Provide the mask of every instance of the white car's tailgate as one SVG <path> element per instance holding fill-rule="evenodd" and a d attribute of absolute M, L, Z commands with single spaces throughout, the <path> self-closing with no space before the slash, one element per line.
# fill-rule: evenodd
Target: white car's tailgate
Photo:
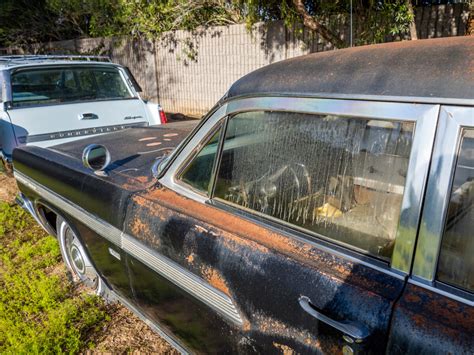
<path fill-rule="evenodd" d="M 29 107 L 9 109 L 8 113 L 10 120 L 13 125 L 18 144 L 33 144 L 37 143 L 43 146 L 56 145 L 58 140 L 62 141 L 67 138 L 73 138 L 115 131 L 132 126 L 149 125 L 143 102 L 137 98 L 131 99 L 100 101 Z"/>

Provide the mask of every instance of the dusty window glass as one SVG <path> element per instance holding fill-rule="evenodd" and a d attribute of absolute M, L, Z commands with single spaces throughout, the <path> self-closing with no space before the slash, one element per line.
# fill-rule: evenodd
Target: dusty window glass
<path fill-rule="evenodd" d="M 445 229 L 442 240 L 437 276 L 438 280 L 461 288 L 474 293 L 474 129 L 464 131 L 454 175 L 453 184 L 447 213 Z"/>
<path fill-rule="evenodd" d="M 196 189 L 207 193 L 208 191 L 218 146 L 221 129 L 219 127 L 216 132 L 193 159 L 189 165 L 185 169 L 181 176 L 181 180 Z"/>
<path fill-rule="evenodd" d="M 111 67 L 101 66 L 79 67 L 70 66 L 62 68 L 47 68 L 22 70 L 12 74 L 12 103 L 14 107 L 19 107 L 31 105 L 86 101 L 91 100 L 114 99 L 122 99 L 131 98 L 132 96 L 118 69 Z"/>
<path fill-rule="evenodd" d="M 351 246 L 386 260 L 391 258 L 401 206 L 414 128 L 414 123 L 349 118 L 330 115 L 315 115 L 296 113 L 266 112 L 252 112 L 237 115 L 230 119 L 226 133 L 222 157 L 217 179 L 215 196 L 228 201 L 289 223 L 337 242 Z"/>

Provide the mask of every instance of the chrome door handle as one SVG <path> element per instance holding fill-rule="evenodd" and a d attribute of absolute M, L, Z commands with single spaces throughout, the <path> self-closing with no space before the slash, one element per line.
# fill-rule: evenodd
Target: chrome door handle
<path fill-rule="evenodd" d="M 367 338 L 370 334 L 368 329 L 363 325 L 357 322 L 349 321 L 338 321 L 334 320 L 318 311 L 309 298 L 305 296 L 300 296 L 299 300 L 299 304 L 303 309 L 307 313 L 320 321 L 325 323 L 340 331 L 346 335 L 352 338 L 357 342 L 361 342 Z"/>
<path fill-rule="evenodd" d="M 86 120 L 97 119 L 100 117 L 96 114 L 92 113 L 83 113 L 78 115 L 79 120 Z"/>

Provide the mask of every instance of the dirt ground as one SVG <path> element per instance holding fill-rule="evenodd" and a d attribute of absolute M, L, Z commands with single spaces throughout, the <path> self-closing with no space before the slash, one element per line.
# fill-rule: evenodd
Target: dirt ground
<path fill-rule="evenodd" d="M 156 333 L 127 309 L 121 305 L 117 304 L 109 305 L 108 312 L 111 318 L 101 330 L 92 334 L 88 340 L 96 344 L 95 349 L 84 352 L 87 354 L 102 353 L 125 354 L 140 354 L 144 353 L 165 354 L 178 354 L 178 352 Z"/>
<path fill-rule="evenodd" d="M 17 191 L 17 186 L 14 178 L 13 177 L 9 177 L 3 173 L 1 171 L 0 173 L 0 201 L 5 201 L 11 203 L 14 201 Z"/>
<path fill-rule="evenodd" d="M 91 342 L 95 344 L 94 350 L 84 350 L 85 354 L 105 353 L 122 354 L 154 353 L 165 354 L 177 354 L 178 352 L 173 348 L 147 325 L 126 308 L 119 304 L 110 304 L 107 311 L 111 319 L 100 330 L 88 335 L 87 343 Z M 17 191 L 15 179 L 0 172 L 0 201 L 6 201 L 13 204 Z"/>

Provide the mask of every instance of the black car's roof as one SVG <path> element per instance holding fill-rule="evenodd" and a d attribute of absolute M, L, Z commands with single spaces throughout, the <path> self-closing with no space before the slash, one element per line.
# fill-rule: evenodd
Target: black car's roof
<path fill-rule="evenodd" d="M 467 36 L 425 40 L 397 42 L 377 45 L 365 46 L 312 54 L 281 61 L 259 69 L 243 77 L 232 85 L 226 97 L 262 95 L 305 95 L 309 96 L 326 95 L 375 95 L 401 97 L 464 99 L 474 100 L 474 36 Z"/>

